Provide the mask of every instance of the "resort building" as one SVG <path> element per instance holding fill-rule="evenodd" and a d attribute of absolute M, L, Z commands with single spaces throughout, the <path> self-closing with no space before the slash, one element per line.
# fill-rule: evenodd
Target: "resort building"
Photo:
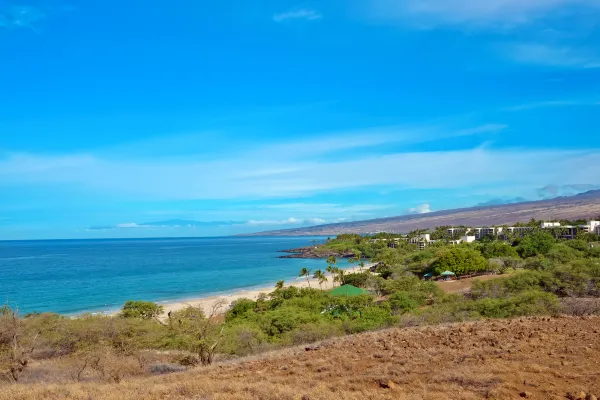
<path fill-rule="evenodd" d="M 478 240 L 486 236 L 495 236 L 499 235 L 502 231 L 503 227 L 483 227 L 479 228 L 474 228 L 474 235 L 476 238 Z"/>
<path fill-rule="evenodd" d="M 408 243 L 417 245 L 419 248 L 419 250 L 424 250 L 427 245 L 432 242 L 430 234 L 423 234 L 418 236 L 411 238 L 408 239 Z"/>

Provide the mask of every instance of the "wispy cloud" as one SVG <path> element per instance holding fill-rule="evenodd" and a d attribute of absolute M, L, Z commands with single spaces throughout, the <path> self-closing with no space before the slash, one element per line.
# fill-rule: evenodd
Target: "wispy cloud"
<path fill-rule="evenodd" d="M 38 23 L 47 18 L 47 14 L 40 9 L 35 7 L 22 5 L 13 5 L 3 8 L 5 9 L 0 8 L 0 28 L 11 29 L 28 29 L 34 31 L 38 31 Z"/>
<path fill-rule="evenodd" d="M 488 0 L 484 1 L 462 0 L 373 0 L 368 3 L 368 9 L 373 17 L 384 19 L 399 19 L 406 23 L 425 28 L 429 28 L 441 25 L 467 25 L 471 27 L 498 27 L 503 28 L 519 26 L 547 17 L 551 13 L 567 8 L 571 11 L 597 9 L 600 5 L 600 0 Z"/>
<path fill-rule="evenodd" d="M 322 18 L 322 14 L 321 14 L 314 10 L 310 9 L 304 9 L 298 9 L 289 11 L 274 15 L 273 18 L 274 21 L 279 23 L 289 21 L 298 20 L 313 21 L 318 20 Z"/>
<path fill-rule="evenodd" d="M 544 101 L 522 104 L 505 108 L 506 111 L 523 111 L 542 108 L 561 107 L 567 107 L 581 105 L 590 104 L 594 103 L 589 103 L 571 100 L 555 100 L 553 101 Z"/>
<path fill-rule="evenodd" d="M 327 221 L 323 219 L 319 218 L 298 219 L 293 217 L 283 220 L 251 220 L 247 222 L 247 225 L 254 226 L 261 226 L 298 225 L 318 225 L 326 223 Z"/>
<path fill-rule="evenodd" d="M 140 229 L 180 228 L 187 228 L 191 229 L 199 227 L 231 226 L 232 225 L 243 224 L 243 222 L 229 221 L 206 221 L 184 220 L 168 220 L 164 221 L 140 223 L 133 222 L 127 223 L 121 223 L 114 225 L 100 225 L 87 228 L 88 231 L 98 231 Z"/>
<path fill-rule="evenodd" d="M 390 204 L 363 204 L 347 205 L 324 203 L 287 203 L 283 204 L 266 205 L 262 208 L 277 210 L 287 210 L 295 212 L 308 212 L 317 213 L 320 215 L 352 215 L 356 216 L 365 215 L 369 215 L 375 212 L 394 208 L 394 205 Z"/>
<path fill-rule="evenodd" d="M 431 213 L 432 211 L 430 204 L 422 204 L 412 208 L 408 209 L 408 214 L 422 214 Z"/>
<path fill-rule="evenodd" d="M 600 68 L 600 56 L 593 51 L 577 47 L 566 45 L 560 46 L 537 43 L 518 43 L 503 46 L 503 52 L 506 57 L 520 63 L 524 64 L 562 68 L 576 68 L 589 69 Z"/>
<path fill-rule="evenodd" d="M 328 153 L 327 157 L 316 157 L 307 150 L 312 145 L 317 151 L 319 142 L 312 139 L 287 147 L 281 143 L 267 143 L 249 150 L 245 146 L 226 148 L 219 159 L 205 160 L 201 157 L 188 156 L 179 158 L 136 157 L 125 154 L 70 154 L 64 155 L 10 154 L 0 159 L 0 190 L 12 187 L 40 188 L 49 187 L 84 196 L 102 195 L 122 199 L 141 199 L 152 201 L 231 199 L 260 200 L 309 196 L 343 190 L 365 189 L 373 187 L 393 187 L 398 190 L 417 189 L 471 188 L 480 185 L 503 185 L 510 184 L 533 187 L 552 182 L 596 182 L 600 173 L 600 150 L 594 149 L 564 151 L 537 149 L 497 149 L 477 146 L 449 151 L 406 151 L 400 146 L 384 146 L 376 151 L 364 151 L 370 133 L 356 142 L 365 146 L 354 147 L 352 152 Z M 314 213 L 310 213 L 310 203 L 297 200 L 287 215 L 315 216 L 330 220 L 334 217 L 357 215 L 385 205 L 370 205 L 343 207 L 334 203 L 314 208 Z M 477 127 L 455 131 L 485 132 L 498 130 L 492 125 Z M 334 142 L 324 134 L 321 140 L 325 143 Z M 272 148 L 280 148 L 280 152 L 273 152 Z"/>

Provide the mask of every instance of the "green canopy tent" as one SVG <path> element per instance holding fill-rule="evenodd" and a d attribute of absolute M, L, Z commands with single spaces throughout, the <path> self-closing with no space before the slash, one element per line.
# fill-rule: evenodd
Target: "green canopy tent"
<path fill-rule="evenodd" d="M 427 277 L 432 277 L 433 275 L 433 273 L 428 273 L 424 274 L 424 277 L 429 278 Z"/>
<path fill-rule="evenodd" d="M 441 276 L 455 276 L 456 274 L 450 271 L 446 271 L 442 273 L 441 272 Z"/>
<path fill-rule="evenodd" d="M 330 290 L 329 293 L 334 296 L 346 296 L 353 297 L 367 294 L 369 293 L 365 290 L 360 288 L 358 288 L 352 285 L 344 285 L 337 288 Z"/>

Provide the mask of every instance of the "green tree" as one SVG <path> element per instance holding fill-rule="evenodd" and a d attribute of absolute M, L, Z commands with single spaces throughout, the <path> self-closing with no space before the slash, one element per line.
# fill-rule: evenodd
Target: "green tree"
<path fill-rule="evenodd" d="M 498 241 L 494 241 L 487 243 L 483 244 L 481 251 L 482 255 L 486 258 L 512 257 L 517 257 L 518 254 L 515 248 L 504 242 Z"/>
<path fill-rule="evenodd" d="M 190 306 L 169 316 L 169 325 L 176 335 L 181 343 L 189 350 L 197 353 L 203 365 L 210 365 L 213 361 L 215 355 L 222 340 L 224 325 L 215 319 L 225 305 L 225 302 L 221 301 L 213 305 L 207 316 L 201 307 Z"/>
<path fill-rule="evenodd" d="M 277 282 L 275 286 L 276 290 L 280 290 L 284 288 L 284 280 L 281 280 L 277 281 Z"/>
<path fill-rule="evenodd" d="M 306 277 L 306 278 L 309 288 L 311 287 L 310 284 L 310 279 L 311 271 L 306 268 L 302 268 L 300 272 L 299 277 Z"/>
<path fill-rule="evenodd" d="M 556 241 L 552 235 L 548 233 L 540 231 L 536 231 L 531 234 L 524 237 L 520 242 L 517 251 L 522 258 L 528 258 L 547 254 L 552 248 L 556 242 Z"/>
<path fill-rule="evenodd" d="M 314 272 L 313 278 L 317 279 L 320 287 L 322 290 L 322 284 L 327 282 L 327 278 L 323 272 L 324 271 L 318 270 Z"/>
<path fill-rule="evenodd" d="M 333 277 L 334 275 L 335 267 L 331 266 L 333 265 L 328 265 L 326 269 L 327 272 Z"/>
<path fill-rule="evenodd" d="M 7 305 L 0 307 L 0 380 L 4 378 L 9 381 L 17 383 L 22 373 L 28 365 L 30 356 L 36 345 L 38 335 L 36 334 L 32 337 L 26 332 L 23 320 L 19 316 L 18 311 L 12 309 Z"/>
<path fill-rule="evenodd" d="M 456 246 L 442 254 L 432 265 L 433 268 L 437 274 L 447 271 L 451 271 L 458 275 L 484 271 L 488 268 L 488 261 L 482 256 L 480 252 L 465 246 Z"/>
<path fill-rule="evenodd" d="M 164 310 L 163 307 L 152 302 L 136 301 L 131 300 L 126 302 L 123 306 L 121 311 L 120 316 L 126 318 L 134 318 L 145 319 L 147 320 L 156 318 L 162 314 Z"/>
<path fill-rule="evenodd" d="M 327 260 L 327 264 L 333 268 L 336 266 L 337 262 L 337 258 L 334 256 L 329 256 Z"/>

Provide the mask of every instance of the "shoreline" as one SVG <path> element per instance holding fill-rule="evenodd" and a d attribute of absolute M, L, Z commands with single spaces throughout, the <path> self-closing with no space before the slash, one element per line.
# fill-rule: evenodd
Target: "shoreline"
<path fill-rule="evenodd" d="M 219 302 L 224 302 L 223 306 L 219 308 L 216 314 L 224 314 L 229 308 L 233 302 L 244 298 L 256 301 L 260 294 L 264 293 L 267 294 L 274 291 L 276 282 L 273 282 L 270 286 L 250 287 L 239 289 L 235 289 L 216 294 L 209 294 L 202 296 L 176 301 L 168 301 L 164 302 L 158 301 L 152 301 L 163 307 L 163 316 L 171 312 L 175 312 L 184 309 L 189 306 L 197 306 L 202 308 L 207 316 Z M 294 286 L 300 288 L 305 288 L 310 287 L 320 289 L 317 279 L 310 277 L 308 283 L 306 278 L 297 277 L 292 282 L 286 281 L 284 287 L 289 287 Z M 323 290 L 332 289 L 333 277 L 327 272 L 327 282 L 323 283 Z M 110 310 L 100 313 L 93 313 L 111 316 L 116 316 L 122 309 Z M 359 272 L 359 266 L 350 267 L 346 268 L 339 268 L 346 273 Z M 370 263 L 366 263 L 362 271 L 368 270 L 374 264 Z"/>

